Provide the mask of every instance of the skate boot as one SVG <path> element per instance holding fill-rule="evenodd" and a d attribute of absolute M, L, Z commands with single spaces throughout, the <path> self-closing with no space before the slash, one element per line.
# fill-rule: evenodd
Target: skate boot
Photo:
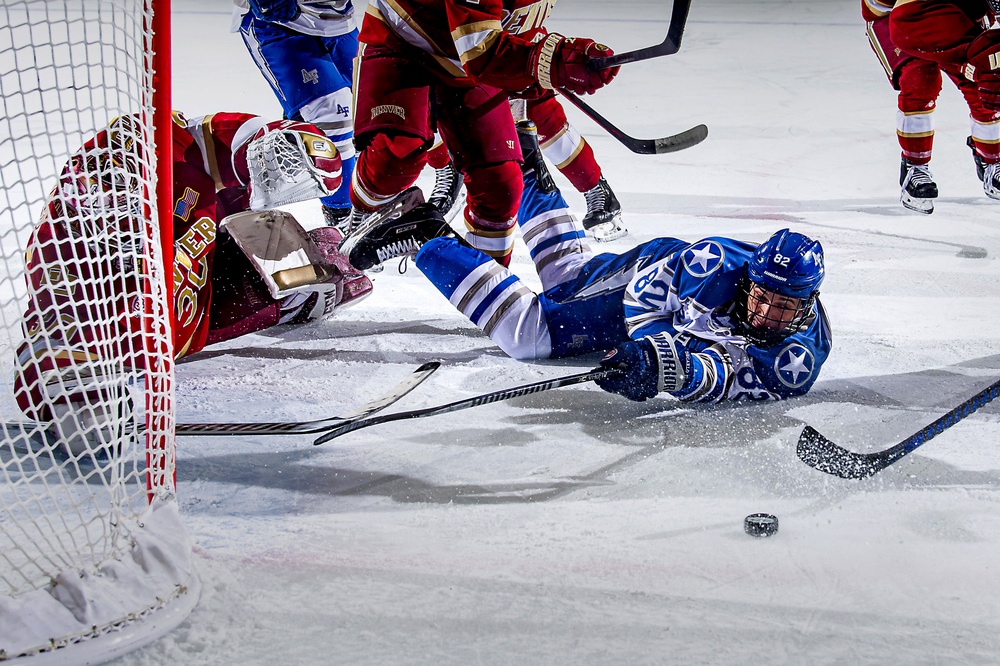
<path fill-rule="evenodd" d="M 455 215 L 456 209 L 465 199 L 462 174 L 456 169 L 453 162 L 449 161 L 447 165 L 439 169 L 435 169 L 435 182 L 428 203 L 436 208 L 446 220 L 450 220 Z"/>
<path fill-rule="evenodd" d="M 1000 200 L 1000 163 L 985 164 L 983 185 L 986 195 L 991 198 Z"/>
<path fill-rule="evenodd" d="M 414 186 L 370 216 L 341 243 L 339 250 L 348 256 L 351 264 L 359 270 L 370 270 L 389 259 L 415 255 L 423 244 L 436 237 L 455 234 L 436 207 L 429 203 L 424 203 L 422 193 Z"/>
<path fill-rule="evenodd" d="M 972 151 L 978 179 L 982 182 L 984 181 L 984 174 L 986 166 L 981 156 L 976 149 L 973 137 L 969 136 L 967 139 L 967 145 Z"/>
<path fill-rule="evenodd" d="M 584 193 L 588 211 L 582 222 L 585 229 L 592 233 L 597 242 L 608 242 L 625 236 L 628 232 L 622 221 L 620 213 L 621 207 L 616 197 L 606 181 L 602 175 L 597 185 Z"/>
<path fill-rule="evenodd" d="M 522 173 L 526 175 L 534 172 L 537 186 L 541 192 L 548 194 L 555 192 L 557 188 L 545 163 L 537 138 L 537 126 L 530 120 L 521 120 L 516 123 L 516 127 L 523 159 L 522 168 Z"/>
<path fill-rule="evenodd" d="M 336 228 L 345 235 L 349 233 L 351 227 L 352 211 L 352 207 L 338 208 L 323 205 L 322 208 L 324 219 L 326 226 Z"/>
<path fill-rule="evenodd" d="M 938 188 L 927 165 L 913 165 L 907 159 L 903 158 L 901 164 L 900 180 L 901 190 L 900 201 L 907 209 L 926 214 L 930 214 L 934 212 L 933 199 L 938 197 Z"/>

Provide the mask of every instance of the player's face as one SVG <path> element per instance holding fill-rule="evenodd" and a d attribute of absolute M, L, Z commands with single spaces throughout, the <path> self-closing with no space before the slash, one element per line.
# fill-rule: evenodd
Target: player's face
<path fill-rule="evenodd" d="M 788 327 L 800 312 L 803 305 L 803 299 L 785 296 L 769 290 L 757 284 L 752 284 L 747 299 L 747 318 L 749 325 L 753 328 L 764 330 L 773 333 L 780 333 Z"/>

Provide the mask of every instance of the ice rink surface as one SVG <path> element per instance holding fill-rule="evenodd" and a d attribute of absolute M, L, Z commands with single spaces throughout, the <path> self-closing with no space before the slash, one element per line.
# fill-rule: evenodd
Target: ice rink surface
<path fill-rule="evenodd" d="M 639 405 L 585 384 L 441 416 L 372 427 L 315 448 L 308 436 L 217 439 L 179 440 L 178 491 L 204 586 L 201 604 L 176 632 L 115 664 L 809 664 L 989 664 L 1000 660 L 1000 411 L 993 405 L 963 421 L 885 472 L 865 481 L 846 481 L 816 472 L 795 458 L 795 440 L 806 423 L 853 451 L 880 450 L 908 436 L 994 381 L 1000 369 L 1000 204 L 983 196 L 967 146 L 968 112 L 948 82 L 939 105 L 933 170 L 942 194 L 931 217 L 908 212 L 899 205 L 896 98 L 869 46 L 856 0 L 694 0 L 680 54 L 624 67 L 615 83 L 591 98 L 592 105 L 634 137 L 664 136 L 703 122 L 711 129 L 703 145 L 668 156 L 635 156 L 570 108 L 622 203 L 629 236 L 600 248 L 616 252 L 664 234 L 690 240 L 720 234 L 759 242 L 784 226 L 820 239 L 826 248 L 828 276 L 821 293 L 834 330 L 834 350 L 811 394 L 783 403 L 691 407 L 663 397 Z M 374 277 L 375 294 L 327 323 L 257 335 L 209 349 L 178 365 L 179 418 L 184 421 L 316 419 L 341 413 L 382 393 L 424 361 L 441 360 L 443 368 L 396 407 L 410 410 L 592 368 L 597 356 L 528 365 L 508 359 L 446 301 L 414 267 L 400 276 L 393 265 Z M 278 116 L 281 111 L 230 25 L 226 0 L 174 0 L 174 107 L 191 116 L 227 110 Z M 598 39 L 623 52 L 662 41 L 669 16 L 668 2 L 561 0 L 549 29 Z M 762 510 L 779 516 L 781 530 L 771 539 L 753 539 L 742 532 L 743 516 Z M 318 203 L 290 208 L 308 227 L 321 224 Z M 520 241 L 511 266 L 524 277 L 533 271 Z M 573 209 L 582 215 L 583 199 L 558 175 Z"/>

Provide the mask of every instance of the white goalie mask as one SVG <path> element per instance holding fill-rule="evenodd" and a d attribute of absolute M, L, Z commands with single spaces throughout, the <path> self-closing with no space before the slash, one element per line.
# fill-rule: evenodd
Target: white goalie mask
<path fill-rule="evenodd" d="M 116 119 L 83 147 L 71 156 L 64 168 L 53 196 L 56 202 L 62 204 L 58 209 L 62 217 L 54 220 L 63 222 L 72 235 L 101 253 L 109 255 L 135 252 L 142 238 L 147 194 L 142 175 L 145 168 L 142 159 L 142 134 L 140 126 L 132 116 L 125 116 Z"/>
<path fill-rule="evenodd" d="M 342 175 L 340 156 L 334 144 L 314 126 L 295 121 L 277 121 L 258 131 L 247 147 L 246 157 L 250 180 L 250 209 L 257 211 L 331 195 L 340 187 Z"/>

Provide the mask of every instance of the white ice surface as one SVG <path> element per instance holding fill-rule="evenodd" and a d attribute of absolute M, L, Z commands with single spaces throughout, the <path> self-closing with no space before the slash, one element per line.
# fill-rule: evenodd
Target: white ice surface
<path fill-rule="evenodd" d="M 613 86 L 593 97 L 592 105 L 635 137 L 663 136 L 704 121 L 711 135 L 700 147 L 667 156 L 635 156 L 573 111 L 622 202 L 630 235 L 606 248 L 618 251 L 662 234 L 693 240 L 715 233 L 759 241 L 785 225 L 823 240 L 829 264 L 822 295 L 833 324 L 835 348 L 811 395 L 784 403 L 693 408 L 663 398 L 636 405 L 586 384 L 446 415 L 370 428 L 314 448 L 309 437 L 179 440 L 178 492 L 204 586 L 201 604 L 177 631 L 117 664 L 797 664 L 985 664 L 1000 661 L 1000 411 L 987 406 L 873 479 L 847 482 L 805 467 L 793 453 L 797 435 L 806 422 L 844 446 L 865 452 L 894 444 L 992 382 L 1000 370 L 1000 204 L 983 196 L 967 146 L 968 114 L 949 82 L 938 105 L 934 171 L 942 193 L 933 216 L 910 213 L 898 204 L 898 147 L 894 133 L 896 99 L 867 43 L 857 1 L 695 0 L 680 54 L 626 66 Z M 320 326 L 269 332 L 210 349 L 178 367 L 179 416 L 183 421 L 309 419 L 339 414 L 379 394 L 426 360 L 442 360 L 443 369 L 398 405 L 407 410 L 591 368 L 596 357 L 527 365 L 505 358 L 412 268 L 403 276 L 390 267 L 375 279 L 375 295 Z M 174 106 L 190 116 L 230 109 L 276 116 L 281 112 L 236 35 L 228 34 L 227 0 L 175 0 Z M 552 30 L 597 37 L 621 51 L 658 43 L 666 31 L 669 2 L 562 0 L 550 21 Z M 742 517 L 757 510 L 777 514 L 781 531 L 769 540 L 743 534 Z M 292 208 L 307 226 L 321 223 L 318 205 Z M 512 266 L 524 276 L 532 271 L 522 244 Z M 965 246 L 985 249 L 985 259 L 959 256 Z M 582 197 L 569 190 L 570 205 L 582 212 Z"/>

